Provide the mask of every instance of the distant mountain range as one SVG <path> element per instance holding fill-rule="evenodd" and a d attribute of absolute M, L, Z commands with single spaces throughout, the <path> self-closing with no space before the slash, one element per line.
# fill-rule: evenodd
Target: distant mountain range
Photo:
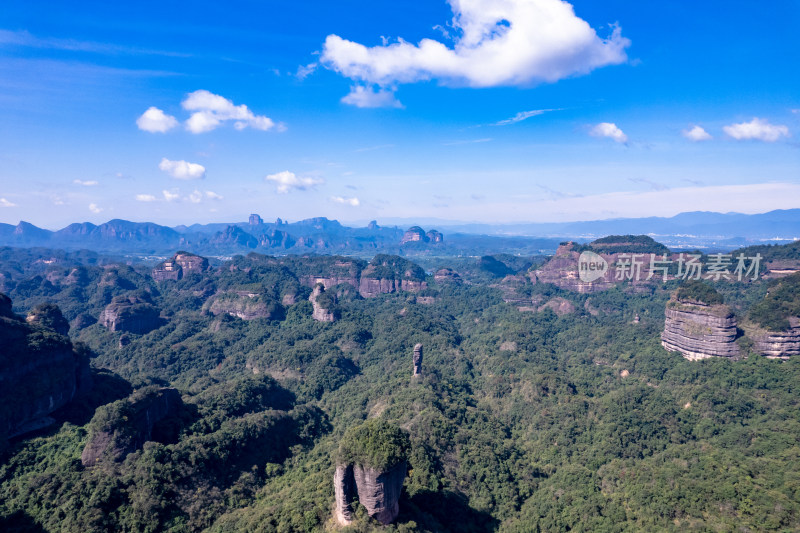
<path fill-rule="evenodd" d="M 459 223 L 439 221 L 437 228 L 445 233 L 442 242 L 402 242 L 407 228 L 379 226 L 374 220 L 364 227 L 347 227 L 335 220 L 319 217 L 288 223 L 279 219 L 268 224 L 255 215 L 247 222 L 168 227 L 148 222 L 134 222 L 116 219 L 103 224 L 75 223 L 56 231 L 46 230 L 24 221 L 16 225 L 0 224 L 0 245 L 22 247 L 44 246 L 69 250 L 82 249 L 108 253 L 145 254 L 170 254 L 178 249 L 209 255 L 229 255 L 257 251 L 274 255 L 311 253 L 324 254 L 344 254 L 370 256 L 379 252 L 406 255 L 480 255 L 488 253 L 550 254 L 562 240 L 590 241 L 605 235 L 648 234 L 673 249 L 701 248 L 726 250 L 754 244 L 791 242 L 800 238 L 800 208 L 750 215 L 735 213 L 687 212 L 669 218 L 657 217 L 559 223 L 537 223 L 496 225 Z"/>

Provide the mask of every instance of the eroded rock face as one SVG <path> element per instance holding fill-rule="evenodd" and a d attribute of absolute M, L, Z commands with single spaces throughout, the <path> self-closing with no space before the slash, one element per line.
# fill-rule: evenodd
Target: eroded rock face
<path fill-rule="evenodd" d="M 407 463 L 403 461 L 387 471 L 381 471 L 358 465 L 353 465 L 353 474 L 360 503 L 366 508 L 368 515 L 385 525 L 394 521 L 399 513 L 399 500 L 407 470 Z"/>
<path fill-rule="evenodd" d="M 765 356 L 772 358 L 786 358 L 792 356 L 800 355 L 800 318 L 794 317 L 789 318 L 790 328 L 787 330 L 779 332 L 765 331 L 759 331 L 751 334 L 754 344 L 755 350 Z"/>
<path fill-rule="evenodd" d="M 421 375 L 422 371 L 423 350 L 423 346 L 421 343 L 417 343 L 414 347 L 413 354 L 413 375 L 416 376 Z"/>
<path fill-rule="evenodd" d="M 325 304 L 333 304 L 332 297 L 326 294 L 324 286 L 321 283 L 316 285 L 309 298 L 312 304 L 313 308 L 312 316 L 314 320 L 325 322 L 335 322 L 335 315 L 333 309 L 328 308 Z"/>
<path fill-rule="evenodd" d="M 427 242 L 428 238 L 425 232 L 421 227 L 417 226 L 413 226 L 404 233 L 400 244 L 405 244 L 409 242 Z"/>
<path fill-rule="evenodd" d="M 283 319 L 284 309 L 278 302 L 267 296 L 239 291 L 231 291 L 218 294 L 209 300 L 206 305 L 207 310 L 214 315 L 225 313 L 246 320 L 252 320 L 262 318 L 277 320 Z"/>
<path fill-rule="evenodd" d="M 140 296 L 133 295 L 114 298 L 101 315 L 99 321 L 102 325 L 111 331 L 123 331 L 138 334 L 145 334 L 160 327 L 163 323 L 158 309 Z"/>
<path fill-rule="evenodd" d="M 142 447 L 146 441 L 153 440 L 153 430 L 159 422 L 169 417 L 177 416 L 183 403 L 179 392 L 173 388 L 155 388 L 131 399 L 121 401 L 118 410 L 112 411 L 122 416 L 117 419 L 104 420 L 100 427 L 92 434 L 81 455 L 82 464 L 88 467 L 93 466 L 104 457 L 120 462 L 130 453 Z"/>
<path fill-rule="evenodd" d="M 179 280 L 188 275 L 194 273 L 201 273 L 209 270 L 209 264 L 207 258 L 186 252 L 177 252 L 172 258 L 156 266 L 152 272 L 152 276 L 156 281 Z"/>
<path fill-rule="evenodd" d="M 740 355 L 739 345 L 735 342 L 737 338 L 737 319 L 728 306 L 722 305 L 709 306 L 683 304 L 672 301 L 665 311 L 666 318 L 664 331 L 661 337 L 664 348 L 670 351 L 678 351 L 688 360 L 697 360 L 713 357 L 725 357 L 734 358 Z"/>
<path fill-rule="evenodd" d="M 337 465 L 334 477 L 334 483 L 336 502 L 335 514 L 338 522 L 342 525 L 349 525 L 353 519 L 353 496 L 357 493 L 359 503 L 364 506 L 368 515 L 385 525 L 394 521 L 399 513 L 399 500 L 407 470 L 407 461 L 403 461 L 384 471 L 360 465 Z"/>
<path fill-rule="evenodd" d="M 352 504 L 356 489 L 352 465 L 337 465 L 334 476 L 335 502 L 335 515 L 337 522 L 341 525 L 349 525 L 352 521 L 354 516 L 354 512 Z"/>

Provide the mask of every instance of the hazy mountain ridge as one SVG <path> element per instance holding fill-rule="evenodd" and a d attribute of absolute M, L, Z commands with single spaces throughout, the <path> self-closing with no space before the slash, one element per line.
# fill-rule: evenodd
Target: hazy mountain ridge
<path fill-rule="evenodd" d="M 437 226 L 446 230 L 442 240 L 404 242 L 405 229 L 397 226 L 380 226 L 374 221 L 365 227 L 349 227 L 325 217 L 316 217 L 289 223 L 279 219 L 266 223 L 258 217 L 256 222 L 197 224 L 172 228 L 150 222 L 137 222 L 115 219 L 102 224 L 74 223 L 55 231 L 43 229 L 23 220 L 17 225 L 0 224 L 0 246 L 47 246 L 70 250 L 87 249 L 101 252 L 165 254 L 179 248 L 202 254 L 226 254 L 268 249 L 271 253 L 338 253 L 370 255 L 379 252 L 415 255 L 477 255 L 501 252 L 530 254 L 554 252 L 559 240 L 568 239 L 584 241 L 611 234 L 649 234 L 673 249 L 690 248 L 729 249 L 756 244 L 793 241 L 800 237 L 800 208 L 752 215 L 733 213 L 687 212 L 669 218 L 655 217 L 560 223 L 502 224 L 462 224 L 443 221 Z M 425 229 L 439 233 L 427 223 Z"/>

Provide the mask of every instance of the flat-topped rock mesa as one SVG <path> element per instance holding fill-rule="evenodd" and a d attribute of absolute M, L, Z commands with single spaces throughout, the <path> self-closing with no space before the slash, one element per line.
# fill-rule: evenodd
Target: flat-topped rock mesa
<path fill-rule="evenodd" d="M 796 355 L 800 355 L 800 273 L 796 273 L 783 277 L 778 281 L 771 282 L 766 296 L 750 308 L 747 319 L 742 325 L 748 336 L 753 341 L 755 351 L 767 357 L 784 359 Z"/>
<path fill-rule="evenodd" d="M 764 329 L 753 330 L 747 327 L 744 328 L 748 335 L 754 341 L 754 349 L 760 354 L 769 358 L 786 359 L 792 356 L 800 355 L 800 318 L 792 316 L 789 320 L 789 326 L 786 330 L 780 331 L 771 331 Z"/>
<path fill-rule="evenodd" d="M 3 341 L 3 348 L 0 352 L 0 386 L 4 399 L 0 404 L 0 442 L 6 438 L 24 434 L 48 425 L 53 422 L 47 415 L 67 404 L 77 396 L 91 389 L 91 379 L 87 354 L 75 349 L 68 338 L 47 327 L 47 320 L 26 322 L 11 312 L 11 299 L 0 293 L 0 337 Z"/>
<path fill-rule="evenodd" d="M 228 291 L 214 295 L 204 304 L 203 308 L 215 316 L 224 313 L 246 320 L 251 320 L 263 318 L 273 320 L 281 320 L 285 315 L 285 311 L 282 305 L 270 296 L 243 291 Z"/>
<path fill-rule="evenodd" d="M 401 257 L 381 254 L 375 256 L 366 268 L 362 271 L 359 286 L 359 293 L 366 298 L 399 291 L 417 292 L 427 288 L 424 270 L 418 265 Z"/>
<path fill-rule="evenodd" d="M 688 360 L 698 360 L 713 357 L 739 358 L 740 348 L 736 341 L 739 336 L 736 317 L 729 307 L 723 303 L 722 298 L 713 288 L 699 281 L 686 283 L 677 290 L 668 303 L 665 312 L 665 326 L 661 338 L 663 347 L 669 351 L 678 351 Z"/>
<path fill-rule="evenodd" d="M 561 288 L 581 293 L 592 293 L 610 289 L 625 279 L 629 279 L 633 284 L 647 283 L 650 269 L 650 253 L 660 257 L 667 253 L 667 260 L 673 260 L 678 256 L 669 252 L 668 248 L 647 236 L 626 235 L 604 237 L 586 245 L 580 245 L 574 242 L 566 242 L 561 244 L 552 258 L 538 269 L 531 271 L 528 275 L 532 282 L 550 283 Z M 583 281 L 578 270 L 581 253 L 587 251 L 594 252 L 608 262 L 608 268 L 602 276 L 593 281 Z M 636 269 L 623 266 L 621 259 L 630 260 L 631 254 L 644 254 L 644 258 Z M 654 279 L 661 280 L 663 276 L 662 272 L 654 271 Z"/>
<path fill-rule="evenodd" d="M 367 263 L 362 260 L 336 256 L 325 257 L 303 258 L 295 260 L 290 268 L 295 271 L 301 284 L 313 288 L 316 284 L 320 283 L 328 290 L 339 284 L 347 284 L 357 289 L 359 286 L 361 274 Z"/>
<path fill-rule="evenodd" d="M 162 326 L 164 321 L 160 318 L 160 311 L 153 305 L 148 293 L 142 292 L 115 297 L 100 315 L 99 322 L 110 331 L 121 331 L 138 334 L 145 334 Z"/>
<path fill-rule="evenodd" d="M 434 229 L 427 232 L 418 226 L 413 226 L 406 230 L 400 242 L 401 245 L 417 242 L 420 243 L 429 243 L 434 244 L 443 242 L 443 235 L 438 231 Z"/>
<path fill-rule="evenodd" d="M 351 524 L 355 519 L 354 506 L 355 498 L 366 509 L 367 515 L 385 525 L 394 521 L 399 513 L 399 500 L 407 470 L 407 457 L 410 450 L 410 442 L 407 433 L 398 427 L 378 419 L 372 419 L 346 433 L 340 445 L 334 477 L 335 507 L 334 514 L 338 523 L 345 526 Z"/>
<path fill-rule="evenodd" d="M 152 272 L 152 276 L 155 281 L 173 280 L 177 281 L 190 274 L 195 273 L 202 273 L 209 270 L 209 263 L 207 258 L 187 252 L 179 251 L 172 258 L 161 263 L 154 268 Z"/>
<path fill-rule="evenodd" d="M 334 310 L 335 304 L 335 298 L 325 291 L 325 287 L 322 283 L 318 283 L 314 288 L 309 298 L 313 307 L 312 318 L 317 321 L 326 322 L 334 322 L 336 319 Z"/>
<path fill-rule="evenodd" d="M 180 393 L 175 388 L 160 388 L 153 386 L 138 390 L 129 398 L 100 407 L 90 423 L 90 437 L 81 455 L 81 463 L 89 468 L 105 458 L 114 461 L 121 461 L 130 453 L 139 449 L 148 441 L 157 439 L 156 431 L 160 422 L 178 415 L 183 404 Z"/>

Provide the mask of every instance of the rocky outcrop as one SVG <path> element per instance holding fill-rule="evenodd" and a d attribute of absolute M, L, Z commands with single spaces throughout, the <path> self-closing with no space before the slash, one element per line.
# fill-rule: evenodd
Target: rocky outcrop
<path fill-rule="evenodd" d="M 791 316 L 788 320 L 790 325 L 789 329 L 782 331 L 771 331 L 761 328 L 755 329 L 745 328 L 749 337 L 753 340 L 755 351 L 769 358 L 774 358 L 783 359 L 793 356 L 800 355 L 800 318 Z"/>
<path fill-rule="evenodd" d="M 405 232 L 401 240 L 400 245 L 405 244 L 411 242 L 427 242 L 427 237 L 424 230 L 418 226 L 412 226 Z"/>
<path fill-rule="evenodd" d="M 152 272 L 152 277 L 157 281 L 173 280 L 177 281 L 190 274 L 195 273 L 201 273 L 209 270 L 209 264 L 207 258 L 186 252 L 179 251 L 170 259 L 161 263 L 154 268 Z"/>
<path fill-rule="evenodd" d="M 123 331 L 138 334 L 145 334 L 160 327 L 163 323 L 158 309 L 152 305 L 147 296 L 143 295 L 129 295 L 114 298 L 101 314 L 99 321 L 102 325 L 111 331 Z"/>
<path fill-rule="evenodd" d="M 260 225 L 263 224 L 263 219 L 257 214 L 251 214 L 248 221 L 249 225 L 254 226 Z"/>
<path fill-rule="evenodd" d="M 418 376 L 422 374 L 423 349 L 423 345 L 421 343 L 417 343 L 414 347 L 413 354 L 413 376 Z"/>
<path fill-rule="evenodd" d="M 335 303 L 332 296 L 325 292 L 324 286 L 320 283 L 314 288 L 309 298 L 312 304 L 313 308 L 312 316 L 314 320 L 324 322 L 335 322 L 335 314 L 333 308 L 332 308 Z"/>
<path fill-rule="evenodd" d="M 627 280 L 637 288 L 651 282 L 650 278 L 656 281 L 662 281 L 664 277 L 658 262 L 663 258 L 661 253 L 653 255 L 656 251 L 666 253 L 667 249 L 654 241 L 641 244 L 628 242 L 623 237 L 616 241 L 608 241 L 608 237 L 593 242 L 586 246 L 581 246 L 573 242 L 562 243 L 558 248 L 555 255 L 546 263 L 536 270 L 529 272 L 528 276 L 533 283 L 550 283 L 564 289 L 587 294 L 607 290 Z M 598 277 L 581 275 L 579 268 L 583 252 L 592 252 L 588 255 L 596 258 L 599 263 L 605 262 L 607 269 Z M 678 254 L 666 254 L 666 260 L 675 262 L 678 258 Z M 654 268 L 651 277 L 651 257 L 654 261 Z"/>
<path fill-rule="evenodd" d="M 438 283 L 448 283 L 459 284 L 463 281 L 459 274 L 455 271 L 449 268 L 441 268 L 435 272 L 434 276 L 434 280 Z"/>
<path fill-rule="evenodd" d="M 364 298 L 400 291 L 418 292 L 428 287 L 425 281 L 425 272 L 416 264 L 400 257 L 380 254 L 375 256 L 368 266 L 362 271 L 359 286 L 359 292 Z"/>
<path fill-rule="evenodd" d="M 443 235 L 438 231 L 434 229 L 427 232 L 418 226 L 411 226 L 404 234 L 400 242 L 401 245 L 417 242 L 422 243 L 430 243 L 434 244 L 443 242 Z"/>
<path fill-rule="evenodd" d="M 575 306 L 569 301 L 561 297 L 557 297 L 550 300 L 538 308 L 540 312 L 550 308 L 557 316 L 562 316 L 576 312 L 575 311 Z"/>
<path fill-rule="evenodd" d="M 431 230 L 426 233 L 426 235 L 428 242 L 433 243 L 439 243 L 443 242 L 443 235 L 439 231 L 435 230 Z"/>
<path fill-rule="evenodd" d="M 353 501 L 356 490 L 355 481 L 353 473 L 353 465 L 337 465 L 334 476 L 335 508 L 334 514 L 337 521 L 341 525 L 347 525 L 351 523 L 354 517 Z"/>
<path fill-rule="evenodd" d="M 713 357 L 737 358 L 740 354 L 739 345 L 735 342 L 737 338 L 737 319 L 728 306 L 720 304 L 719 305 L 687 304 L 671 300 L 665 311 L 665 327 L 661 337 L 663 347 L 668 350 L 682 353 L 685 358 L 691 360 L 698 360 Z"/>
<path fill-rule="evenodd" d="M 259 241 L 259 246 L 266 248 L 279 248 L 286 249 L 290 248 L 296 244 L 296 239 L 285 231 L 274 229 L 260 236 Z"/>
<path fill-rule="evenodd" d="M 60 310 L 56 305 L 50 304 L 42 304 L 37 306 L 28 313 L 26 320 L 28 323 L 38 325 L 50 329 L 63 336 L 67 336 L 70 328 L 69 324 L 62 314 Z"/>
<path fill-rule="evenodd" d="M 394 521 L 399 513 L 399 500 L 407 470 L 407 464 L 405 460 L 386 470 L 382 470 L 356 464 L 352 465 L 337 465 L 334 478 L 334 483 L 336 503 L 335 515 L 341 525 L 349 525 L 353 519 L 353 500 L 357 493 L 359 503 L 366 509 L 368 516 L 385 525 Z"/>
<path fill-rule="evenodd" d="M 224 313 L 246 320 L 250 320 L 263 318 L 275 320 L 281 320 L 284 315 L 284 309 L 278 302 L 268 296 L 244 292 L 231 291 L 218 294 L 211 298 L 203 307 L 212 314 L 217 315 Z"/>
<path fill-rule="evenodd" d="M 146 441 L 154 440 L 154 430 L 160 422 L 168 418 L 177 416 L 183 403 L 179 392 L 173 388 L 148 387 L 134 394 L 131 398 L 112 403 L 99 409 L 90 425 L 92 429 L 91 436 L 81 455 L 81 461 L 84 466 L 91 467 L 105 457 L 113 461 L 121 461 L 130 453 L 142 447 Z"/>
<path fill-rule="evenodd" d="M 0 438 L 20 435 L 47 425 L 52 422 L 48 415 L 68 403 L 78 395 L 89 390 L 91 386 L 88 359 L 83 352 L 75 350 L 68 338 L 48 328 L 44 321 L 27 323 L 11 313 L 11 301 L 4 295 L 0 295 L 0 335 L 3 345 L 0 355 L 0 389 L 4 399 L 0 404 Z"/>

